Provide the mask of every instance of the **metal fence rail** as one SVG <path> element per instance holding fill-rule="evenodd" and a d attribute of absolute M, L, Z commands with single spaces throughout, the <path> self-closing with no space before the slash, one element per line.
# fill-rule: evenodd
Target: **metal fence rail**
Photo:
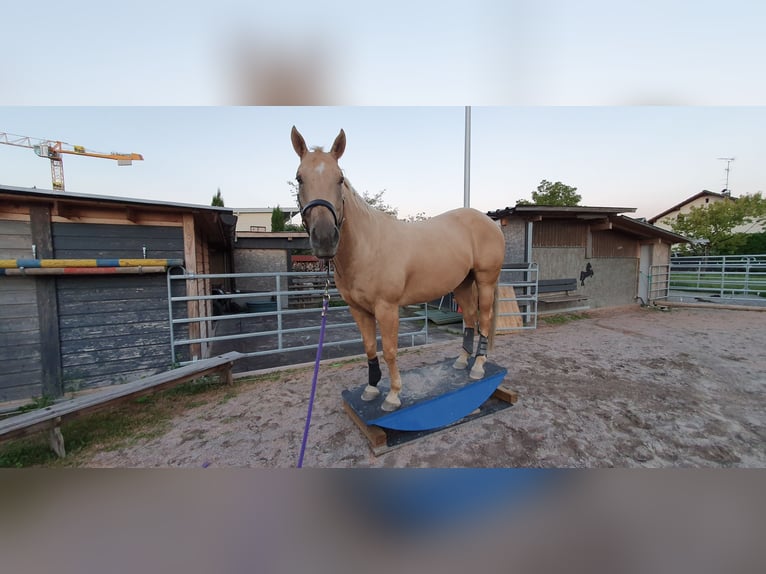
<path fill-rule="evenodd" d="M 247 343 L 247 350 L 243 347 L 236 348 L 246 357 L 259 357 L 288 352 L 315 350 L 318 344 L 324 288 L 311 288 L 304 285 L 325 281 L 326 274 L 311 272 L 246 273 L 232 274 L 202 274 L 188 273 L 184 268 L 176 267 L 168 271 L 167 278 L 171 355 L 174 364 L 186 364 L 199 357 L 192 351 L 194 345 L 212 346 L 215 354 L 233 349 L 235 343 Z M 333 276 L 331 272 L 330 300 L 327 317 L 325 346 L 340 346 L 363 342 L 358 329 L 345 303 L 332 283 Z M 428 341 L 428 307 L 424 304 L 408 307 L 400 316 L 400 339 L 409 339 L 412 346 L 419 340 Z M 266 290 L 227 293 L 214 291 L 208 287 L 212 280 L 241 282 L 246 279 L 256 279 L 262 284 L 271 283 L 271 288 Z M 186 304 L 193 301 L 209 301 L 216 312 L 209 314 L 200 313 L 196 316 L 187 313 Z M 189 296 L 186 282 L 203 282 L 206 287 L 203 294 Z M 210 325 L 207 336 L 190 336 L 189 325 Z M 423 311 L 419 316 L 414 311 Z M 200 327 L 196 331 L 205 332 Z"/>
<path fill-rule="evenodd" d="M 231 274 L 189 274 L 182 266 L 168 269 L 167 282 L 171 355 L 174 364 L 182 365 L 204 356 L 236 350 L 246 358 L 271 356 L 300 351 L 317 350 L 320 327 L 322 301 L 327 274 L 314 272 L 243 273 Z M 500 287 L 511 287 L 516 297 L 501 297 L 500 301 L 516 300 L 519 312 L 499 311 L 499 318 L 519 315 L 523 326 L 498 329 L 499 332 L 518 329 L 535 329 L 537 322 L 537 264 L 523 264 L 504 267 L 500 278 Z M 328 347 L 361 344 L 362 339 L 348 307 L 341 298 L 330 273 L 329 303 L 324 346 Z M 399 339 L 409 340 L 411 347 L 429 341 L 429 304 L 411 305 L 401 310 Z M 212 288 L 213 282 L 224 284 L 242 284 L 247 280 L 259 282 L 257 290 L 227 292 Z M 192 294 L 195 290 L 189 288 L 193 282 L 200 294 Z M 210 311 L 199 312 L 200 307 Z"/>
<path fill-rule="evenodd" d="M 664 300 L 668 298 L 669 294 L 670 265 L 653 265 L 650 269 L 650 274 L 647 279 L 648 283 L 648 302 L 653 302 L 659 300 Z"/>
<path fill-rule="evenodd" d="M 672 257 L 669 268 L 668 285 L 668 297 L 684 293 L 713 296 L 735 302 L 750 300 L 766 297 L 766 255 L 737 255 L 728 256 Z"/>
<path fill-rule="evenodd" d="M 499 281 L 500 288 L 509 287 L 513 289 L 514 297 L 499 297 L 499 303 L 515 300 L 518 307 L 518 312 L 502 311 L 498 312 L 498 321 L 502 323 L 501 318 L 506 317 L 521 317 L 522 325 L 518 327 L 499 327 L 497 332 L 505 332 L 515 330 L 536 329 L 538 313 L 537 305 L 538 281 L 538 263 L 507 264 L 503 266 Z"/>

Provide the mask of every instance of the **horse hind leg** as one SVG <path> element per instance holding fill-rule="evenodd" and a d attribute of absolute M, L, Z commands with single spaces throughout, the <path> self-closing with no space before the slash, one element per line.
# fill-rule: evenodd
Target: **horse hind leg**
<path fill-rule="evenodd" d="M 490 338 L 494 333 L 494 313 L 495 285 L 485 283 L 478 286 L 479 326 L 479 342 L 474 363 L 469 375 L 471 379 L 478 380 L 483 378 L 485 373 L 484 366 L 487 360 Z"/>
<path fill-rule="evenodd" d="M 453 364 L 454 368 L 460 370 L 467 368 L 469 359 L 474 354 L 474 348 L 475 328 L 477 324 L 477 316 L 475 286 L 472 275 L 469 275 L 453 292 L 455 300 L 461 308 L 463 313 L 463 344 L 459 355 Z"/>

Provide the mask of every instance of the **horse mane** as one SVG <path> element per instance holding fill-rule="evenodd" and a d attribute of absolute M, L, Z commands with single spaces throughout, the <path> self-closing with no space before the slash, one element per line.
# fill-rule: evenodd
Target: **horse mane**
<path fill-rule="evenodd" d="M 349 180 L 344 175 L 344 187 L 347 189 L 348 193 L 345 197 L 347 201 L 350 200 L 355 204 L 357 208 L 361 210 L 368 215 L 373 217 L 378 216 L 384 216 L 395 220 L 396 218 L 387 213 L 373 207 L 357 192 Z"/>

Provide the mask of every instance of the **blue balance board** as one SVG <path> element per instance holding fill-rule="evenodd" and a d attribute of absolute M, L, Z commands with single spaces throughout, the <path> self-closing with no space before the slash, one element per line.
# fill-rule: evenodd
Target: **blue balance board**
<path fill-rule="evenodd" d="M 371 401 L 367 402 L 361 400 L 361 395 L 366 385 L 362 385 L 352 391 L 343 391 L 342 396 L 365 424 L 403 431 L 423 431 L 441 428 L 454 423 L 470 414 L 482 405 L 492 394 L 502 382 L 508 370 L 489 362 L 485 363 L 485 377 L 477 381 L 469 379 L 470 365 L 465 371 L 452 368 L 453 358 L 439 363 L 401 372 L 403 384 L 401 396 L 402 405 L 398 410 L 391 412 L 383 411 L 381 407 L 388 389 L 383 380 L 379 386 L 382 395 Z"/>

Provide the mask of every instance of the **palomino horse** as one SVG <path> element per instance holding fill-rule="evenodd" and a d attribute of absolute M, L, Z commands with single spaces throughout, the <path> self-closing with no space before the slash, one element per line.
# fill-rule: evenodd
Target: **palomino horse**
<path fill-rule="evenodd" d="M 479 343 L 470 378 L 481 379 L 484 375 L 484 367 L 495 330 L 497 283 L 504 258 L 505 245 L 502 231 L 487 215 L 470 208 L 455 209 L 422 222 L 404 222 L 369 206 L 345 178 L 338 164 L 346 145 L 345 132 L 341 130 L 328 153 L 317 147 L 309 150 L 302 135 L 293 126 L 291 134 L 292 145 L 301 160 L 297 172 L 298 202 L 313 252 L 318 258 L 333 259 L 336 285 L 348 305 L 361 333 L 368 362 L 368 383 L 362 395 L 362 400 L 371 401 L 381 393 L 376 387 L 382 376 L 377 355 L 376 320 L 380 328 L 383 356 L 389 369 L 390 389 L 381 408 L 392 412 L 400 406 L 401 378 L 397 365 L 399 307 L 433 300 L 451 291 L 462 309 L 464 322 L 463 347 L 454 364 L 455 368 L 466 369 L 474 349 L 474 332 L 478 317 Z"/>

